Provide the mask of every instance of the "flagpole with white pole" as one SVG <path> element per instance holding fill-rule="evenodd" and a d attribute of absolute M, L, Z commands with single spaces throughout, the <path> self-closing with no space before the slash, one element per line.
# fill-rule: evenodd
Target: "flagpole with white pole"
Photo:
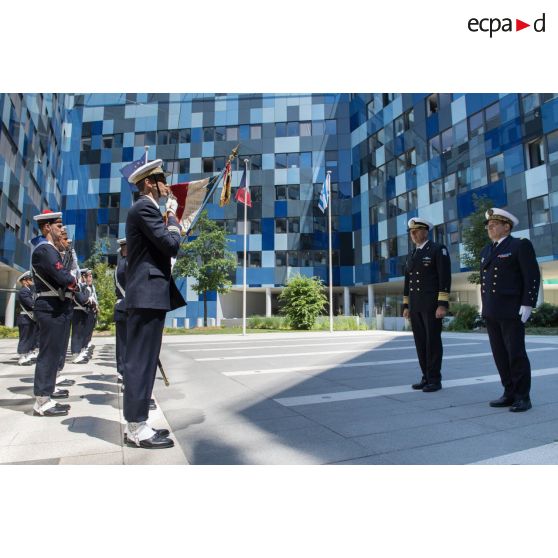
<path fill-rule="evenodd" d="M 246 307 L 247 285 L 247 213 L 248 201 L 245 197 L 244 206 L 244 243 L 243 266 L 243 299 L 242 303 L 243 307 L 242 330 L 243 330 L 242 335 L 246 337 Z M 246 176 L 246 181 L 245 188 L 247 193 L 249 187 L 248 166 L 249 159 L 244 159 Z"/>
<path fill-rule="evenodd" d="M 331 171 L 327 171 L 326 184 L 328 200 L 328 235 L 329 257 L 329 312 L 330 332 L 333 333 L 333 287 L 332 264 L 332 238 L 331 215 Z"/>
<path fill-rule="evenodd" d="M 144 146 L 145 152 L 145 163 L 148 163 L 148 158 L 149 146 L 147 145 Z"/>

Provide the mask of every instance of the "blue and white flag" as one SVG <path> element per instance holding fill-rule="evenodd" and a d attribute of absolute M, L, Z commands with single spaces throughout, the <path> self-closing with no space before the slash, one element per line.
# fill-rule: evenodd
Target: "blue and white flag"
<path fill-rule="evenodd" d="M 122 174 L 123 178 L 127 180 L 129 184 L 132 191 L 137 193 L 137 187 L 133 184 L 129 182 L 129 178 L 133 172 L 146 163 L 147 158 L 145 154 L 141 158 L 128 164 L 119 170 Z"/>
<path fill-rule="evenodd" d="M 328 189 L 329 183 L 329 174 L 328 174 L 321 190 L 319 198 L 318 206 L 324 214 L 329 204 L 329 187 Z"/>

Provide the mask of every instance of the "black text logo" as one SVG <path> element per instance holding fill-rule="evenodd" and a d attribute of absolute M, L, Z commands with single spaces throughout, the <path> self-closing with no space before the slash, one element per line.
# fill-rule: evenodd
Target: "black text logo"
<path fill-rule="evenodd" d="M 471 18 L 468 22 L 468 29 L 472 32 L 482 32 L 489 33 L 489 37 L 492 38 L 495 33 L 502 32 L 517 32 L 530 27 L 536 32 L 545 32 L 545 13 L 543 13 L 541 17 L 537 19 L 531 24 L 519 19 L 515 18 L 515 28 L 513 24 L 513 18 Z"/>

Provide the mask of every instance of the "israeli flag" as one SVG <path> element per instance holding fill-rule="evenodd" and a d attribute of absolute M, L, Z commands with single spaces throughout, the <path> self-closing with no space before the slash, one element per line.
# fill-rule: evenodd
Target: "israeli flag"
<path fill-rule="evenodd" d="M 324 182 L 322 189 L 320 193 L 318 205 L 323 214 L 324 213 L 325 213 L 329 203 L 329 195 L 327 182 L 329 177 L 329 175 Z"/>

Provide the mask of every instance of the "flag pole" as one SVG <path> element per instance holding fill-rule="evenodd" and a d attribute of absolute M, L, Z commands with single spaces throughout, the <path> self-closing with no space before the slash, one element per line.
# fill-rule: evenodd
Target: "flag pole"
<path fill-rule="evenodd" d="M 147 145 L 144 146 L 145 152 L 145 163 L 148 163 L 148 158 L 149 146 Z"/>
<path fill-rule="evenodd" d="M 243 329 L 242 335 L 246 337 L 246 306 L 247 284 L 247 209 L 248 205 L 245 193 L 244 210 L 244 242 L 243 265 L 243 298 L 242 302 L 243 306 L 242 331 Z M 246 180 L 245 188 L 247 193 L 249 186 L 248 165 L 249 159 L 245 158 L 244 161 L 245 164 Z"/>
<path fill-rule="evenodd" d="M 328 255 L 329 263 L 329 313 L 330 333 L 333 333 L 333 288 L 332 265 L 332 238 L 331 215 L 331 206 L 332 202 L 331 193 L 331 171 L 327 171 L 326 184 L 328 199 L 328 237 L 329 257 Z"/>

